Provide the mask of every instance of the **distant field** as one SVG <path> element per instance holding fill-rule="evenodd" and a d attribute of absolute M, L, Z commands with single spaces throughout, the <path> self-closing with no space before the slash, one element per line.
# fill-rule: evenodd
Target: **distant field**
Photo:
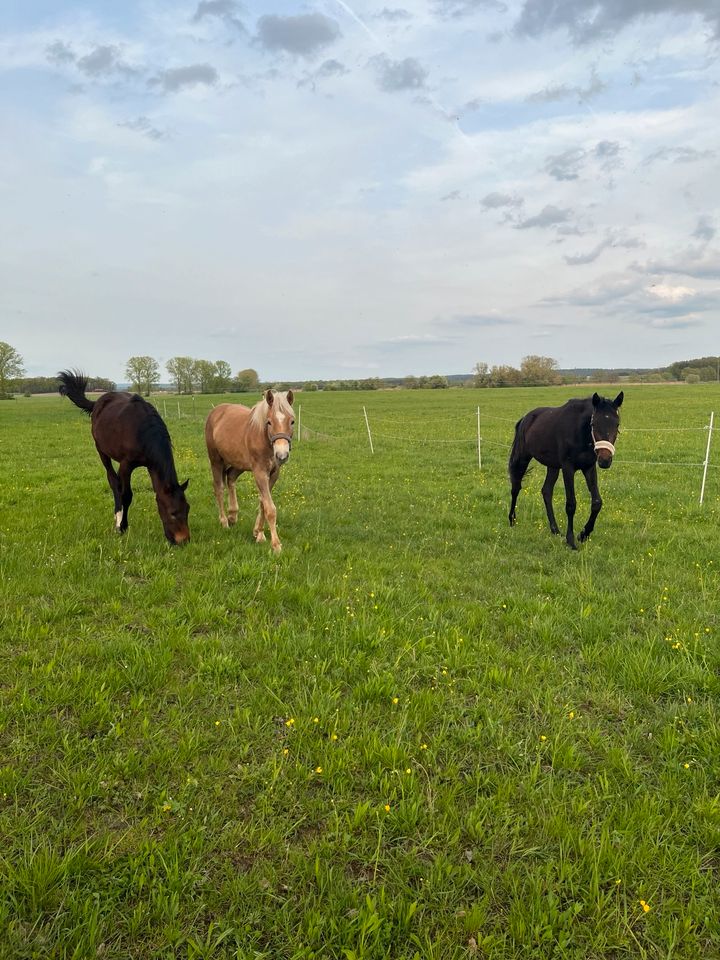
<path fill-rule="evenodd" d="M 506 460 L 515 420 L 533 405 L 562 402 L 578 388 L 298 394 L 303 430 L 275 491 L 282 556 L 251 541 L 256 499 L 251 479 L 239 479 L 240 522 L 228 532 L 218 524 L 203 441 L 203 420 L 214 398 L 155 399 L 173 434 L 179 478 L 189 477 L 191 545 L 173 550 L 164 541 L 147 474 L 137 471 L 128 536 L 114 534 L 112 499 L 83 414 L 66 401 L 31 397 L 0 405 L 0 958 L 349 960 L 491 958 L 720 958 L 720 436 L 716 436 L 704 507 L 698 503 L 710 410 L 720 414 L 720 389 L 714 385 L 627 388 L 616 462 L 599 480 L 605 504 L 592 539 L 575 554 L 548 533 L 540 491 L 543 468 L 534 468 L 518 504 L 518 527 L 509 529 Z M 578 474 L 578 529 L 590 509 L 582 476 Z M 477 404 L 481 405 L 482 467 L 477 471 Z M 376 452 L 369 450 L 362 405 L 366 405 Z M 557 520 L 564 521 L 561 483 L 556 491 Z"/>

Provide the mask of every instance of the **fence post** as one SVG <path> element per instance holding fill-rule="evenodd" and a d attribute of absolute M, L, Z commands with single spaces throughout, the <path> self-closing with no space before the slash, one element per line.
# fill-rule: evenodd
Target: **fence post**
<path fill-rule="evenodd" d="M 480 472 L 482 469 L 481 446 L 480 419 L 480 408 L 478 405 L 477 410 L 477 436 L 478 458 L 478 468 Z"/>
<path fill-rule="evenodd" d="M 179 398 L 177 402 L 178 415 L 178 419 L 182 418 L 181 417 L 180 405 Z"/>
<path fill-rule="evenodd" d="M 168 420 L 167 419 L 167 414 L 166 401 L 167 400 L 163 399 L 164 419 Z"/>
<path fill-rule="evenodd" d="M 708 435 L 705 458 L 703 468 L 703 473 L 700 496 L 700 505 L 703 505 L 707 474 L 709 463 L 711 442 L 714 419 L 714 410 L 711 413 L 708 429 Z"/>
<path fill-rule="evenodd" d="M 363 411 L 367 429 L 368 434 L 371 453 L 374 454 L 374 449 L 373 444 L 370 427 L 366 410 L 365 406 L 363 404 Z"/>
<path fill-rule="evenodd" d="M 302 406 L 300 403 L 298 406 L 298 421 L 297 442 L 300 442 L 302 434 L 301 431 L 301 420 Z"/>

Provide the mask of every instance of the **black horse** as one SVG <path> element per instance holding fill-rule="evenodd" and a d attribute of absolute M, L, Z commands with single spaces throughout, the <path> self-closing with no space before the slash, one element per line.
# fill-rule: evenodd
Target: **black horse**
<path fill-rule="evenodd" d="M 621 391 L 613 401 L 594 394 L 592 398 L 568 400 L 562 407 L 540 407 L 529 412 L 516 423 L 514 440 L 509 459 L 509 473 L 511 485 L 510 524 L 514 525 L 516 504 L 522 481 L 530 462 L 534 458 L 548 468 L 542 491 L 551 532 L 559 535 L 552 504 L 552 494 L 558 475 L 562 471 L 566 494 L 566 510 L 568 522 L 566 541 L 571 548 L 577 549 L 573 528 L 573 522 L 576 506 L 574 476 L 577 469 L 583 472 L 591 497 L 591 511 L 589 519 L 579 536 L 581 542 L 586 540 L 592 532 L 602 504 L 597 481 L 597 465 L 606 469 L 611 466 L 619 427 L 619 410 L 624 396 Z"/>
<path fill-rule="evenodd" d="M 67 397 L 77 406 L 90 415 L 92 435 L 114 496 L 116 529 L 122 534 L 128 527 L 128 511 L 132 500 L 131 475 L 135 468 L 145 466 L 149 472 L 166 538 L 173 544 L 182 544 L 190 539 L 188 523 L 189 506 L 185 496 L 188 480 L 180 485 L 176 474 L 170 437 L 165 424 L 155 407 L 138 395 L 125 392 L 106 392 L 95 402 L 86 397 L 88 378 L 77 372 L 63 371 L 58 374 L 60 394 Z M 113 466 L 113 459 L 119 463 L 118 473 Z"/>

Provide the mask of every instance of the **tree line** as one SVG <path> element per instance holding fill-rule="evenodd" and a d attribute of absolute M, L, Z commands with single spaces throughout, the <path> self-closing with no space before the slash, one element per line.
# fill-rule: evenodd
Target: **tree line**
<path fill-rule="evenodd" d="M 562 384 L 563 379 L 558 370 L 558 362 L 553 358 L 536 355 L 529 355 L 523 358 L 519 369 L 509 365 L 501 365 L 491 366 L 483 362 L 476 363 L 473 373 L 472 386 L 477 387 L 545 386 Z"/>
<path fill-rule="evenodd" d="M 177 394 L 241 392 L 257 392 L 260 388 L 260 381 L 257 371 L 251 368 L 243 369 L 233 376 L 230 364 L 224 360 L 212 361 L 184 356 L 177 356 L 166 361 L 165 367 Z M 126 362 L 125 372 L 134 390 L 147 396 L 161 383 L 161 370 L 159 362 L 151 356 L 133 356 Z"/>

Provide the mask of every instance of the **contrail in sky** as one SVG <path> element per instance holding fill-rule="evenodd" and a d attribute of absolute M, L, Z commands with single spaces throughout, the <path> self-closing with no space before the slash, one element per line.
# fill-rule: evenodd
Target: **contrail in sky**
<path fill-rule="evenodd" d="M 380 38 L 373 32 L 356 12 L 343 0 L 334 0 L 368 35 L 378 47 L 381 51 L 385 52 L 385 46 Z M 472 139 L 463 131 L 459 124 L 459 118 L 455 116 L 440 103 L 432 94 L 428 94 L 428 100 L 432 105 L 445 119 L 449 120 L 456 131 L 466 142 L 473 143 Z"/>

